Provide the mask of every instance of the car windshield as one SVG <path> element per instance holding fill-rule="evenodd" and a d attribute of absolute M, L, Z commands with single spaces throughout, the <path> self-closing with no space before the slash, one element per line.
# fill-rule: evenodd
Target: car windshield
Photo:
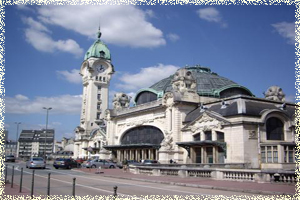
<path fill-rule="evenodd" d="M 43 158 L 32 158 L 33 161 L 43 161 Z"/>
<path fill-rule="evenodd" d="M 12 155 L 7 155 L 9 156 L 5 156 L 8 157 L 15 157 Z"/>

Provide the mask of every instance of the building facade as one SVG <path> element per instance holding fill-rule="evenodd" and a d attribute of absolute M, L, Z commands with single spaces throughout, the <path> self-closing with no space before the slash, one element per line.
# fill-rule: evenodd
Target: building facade
<path fill-rule="evenodd" d="M 88 114 L 82 115 L 81 126 L 77 128 L 76 133 L 77 142 L 74 149 L 75 157 L 89 157 L 96 155 L 102 158 L 109 158 L 117 161 L 132 160 L 155 159 L 162 163 L 168 163 L 171 159 L 181 164 L 194 163 L 222 164 L 239 163 L 249 168 L 262 169 L 295 169 L 295 104 L 285 101 L 285 96 L 281 88 L 275 85 L 267 89 L 264 98 L 256 98 L 249 89 L 215 73 L 206 67 L 197 65 L 183 67 L 172 75 L 156 83 L 148 88 L 138 90 L 133 100 L 135 106 L 129 107 L 131 98 L 123 93 L 116 93 L 113 100 L 113 109 L 106 109 L 104 116 L 101 109 L 100 119 L 103 123 L 91 128 L 90 124 L 96 122 L 86 120 Z M 104 59 L 101 55 L 94 54 L 93 58 L 87 58 L 83 63 L 90 63 L 91 68 L 88 74 L 89 85 L 97 86 L 96 76 L 101 76 L 96 71 L 96 66 L 93 62 Z M 83 107 L 86 113 L 90 113 L 90 119 L 94 118 L 98 108 L 95 103 L 89 107 L 83 99 Z M 84 99 L 96 99 L 97 90 L 83 89 Z M 87 81 L 83 74 L 84 88 Z M 89 50 L 86 55 L 91 55 Z"/>
<path fill-rule="evenodd" d="M 36 156 L 43 157 L 45 156 L 48 157 L 53 153 L 54 145 L 54 141 L 55 133 L 54 129 L 47 129 L 47 133 L 45 129 L 41 129 L 43 130 L 22 130 L 18 142 L 18 157 L 23 158 L 38 157 Z"/>
<path fill-rule="evenodd" d="M 9 141 L 5 141 L 5 150 L 4 154 L 7 156 L 8 155 L 15 155 L 13 156 L 17 157 L 17 143 L 16 141 L 12 141 L 8 140 Z"/>

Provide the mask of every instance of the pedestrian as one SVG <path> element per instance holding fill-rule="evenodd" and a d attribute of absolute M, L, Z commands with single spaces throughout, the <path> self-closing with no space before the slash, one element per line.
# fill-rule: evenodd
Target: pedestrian
<path fill-rule="evenodd" d="M 125 161 L 124 159 L 122 165 L 123 163 L 123 171 L 126 172 L 127 170 L 127 166 L 128 162 L 126 158 Z"/>

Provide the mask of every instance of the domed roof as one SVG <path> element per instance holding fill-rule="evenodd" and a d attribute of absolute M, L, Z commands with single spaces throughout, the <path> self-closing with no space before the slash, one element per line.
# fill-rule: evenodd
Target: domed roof
<path fill-rule="evenodd" d="M 201 65 L 195 65 L 197 66 L 190 67 L 188 66 L 184 68 L 191 72 L 193 76 L 196 80 L 196 85 L 197 83 L 196 90 L 199 96 L 204 96 L 219 97 L 223 96 L 219 93 L 228 89 L 234 88 L 236 90 L 231 92 L 235 93 L 248 95 L 253 96 L 253 95 L 250 90 L 226 78 L 220 76 L 216 73 L 212 72 L 209 68 L 200 66 Z M 163 92 L 165 93 L 173 90 L 172 85 L 172 81 L 174 77 L 174 74 L 169 77 L 161 80 L 150 87 L 151 90 L 155 90 L 158 94 L 158 92 Z"/>
<path fill-rule="evenodd" d="M 99 28 L 98 35 L 98 39 L 93 43 L 85 54 L 84 59 L 85 60 L 91 57 L 99 58 L 103 58 L 109 60 L 111 60 L 111 57 L 110 52 L 107 46 L 100 40 L 101 34 L 100 30 Z"/>

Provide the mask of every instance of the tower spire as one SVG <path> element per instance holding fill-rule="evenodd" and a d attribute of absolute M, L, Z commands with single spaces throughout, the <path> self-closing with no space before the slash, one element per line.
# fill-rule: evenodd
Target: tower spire
<path fill-rule="evenodd" d="M 102 34 L 100 30 L 100 25 L 99 23 L 99 28 L 97 34 L 98 39 L 100 39 L 100 38 Z"/>

